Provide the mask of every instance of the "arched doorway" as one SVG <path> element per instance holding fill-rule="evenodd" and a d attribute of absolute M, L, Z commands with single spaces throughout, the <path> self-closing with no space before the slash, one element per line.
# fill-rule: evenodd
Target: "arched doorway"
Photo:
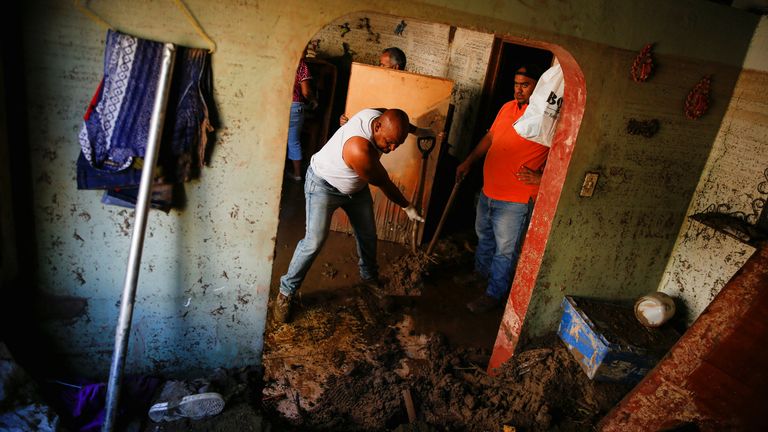
<path fill-rule="evenodd" d="M 547 53 L 562 65 L 566 78 L 566 95 L 559 127 L 542 183 L 537 204 L 509 299 L 502 314 L 498 315 L 491 329 L 496 334 L 493 354 L 489 367 L 494 368 L 512 356 L 522 331 L 522 327 L 544 254 L 551 224 L 555 214 L 583 113 L 586 95 L 583 74 L 571 55 L 561 47 L 541 42 L 501 37 L 488 33 L 471 32 L 445 25 L 448 43 L 445 49 L 447 65 L 435 67 L 434 56 L 430 61 L 419 64 L 420 56 L 416 54 L 421 49 L 429 50 L 431 54 L 442 49 L 429 45 L 425 48 L 410 42 L 403 43 L 410 48 L 409 66 L 420 72 L 449 74 L 452 69 L 449 56 L 453 54 L 451 44 L 464 38 L 474 38 L 488 44 L 480 79 L 472 78 L 479 87 L 474 89 L 459 86 L 458 96 L 474 104 L 463 112 L 466 117 L 454 118 L 454 124 L 463 123 L 465 136 L 470 136 L 464 142 L 475 141 L 473 125 L 481 123 L 481 116 L 491 120 L 496 113 L 491 103 L 482 115 L 480 107 L 484 84 L 486 92 L 493 93 L 494 87 L 488 88 L 486 70 L 494 50 L 494 41 L 499 41 L 496 54 L 503 53 L 503 45 L 520 47 L 518 53 L 527 51 Z M 317 34 L 328 36 L 328 41 L 318 35 L 309 42 L 321 46 L 331 43 L 339 45 L 335 51 L 329 50 L 328 59 L 319 58 L 330 63 L 333 57 L 357 55 L 356 60 L 371 62 L 374 57 L 388 42 L 375 43 L 376 37 L 367 34 L 365 17 L 369 24 L 379 19 L 390 24 L 402 21 L 398 18 L 361 13 L 336 20 Z M 349 250 L 342 253 L 348 269 L 342 269 L 331 261 L 325 262 L 322 258 L 314 264 L 315 279 L 331 292 L 335 286 L 343 288 L 352 285 L 350 278 L 356 277 L 353 239 L 340 237 L 337 241 Z M 290 255 L 303 230 L 303 221 L 295 218 L 293 224 L 284 227 L 287 217 L 281 213 L 281 228 L 278 234 L 276 259 L 272 287 L 280 276 L 279 265 L 287 266 Z M 288 217 L 300 215 L 302 204 L 291 208 L 288 204 L 303 200 L 301 189 L 293 185 L 283 189 L 283 211 L 288 211 Z M 351 43 L 355 40 L 369 42 L 370 46 L 364 49 Z M 280 233 L 289 233 L 295 238 L 286 241 Z M 445 180 L 450 182 L 451 170 L 447 168 Z M 445 314 L 445 310 L 437 310 L 435 314 Z M 336 122 L 335 116 L 331 115 L 330 122 Z M 409 22 L 413 29 L 417 22 Z M 462 157 L 460 151 L 453 157 Z M 435 185 L 441 181 L 436 178 Z M 477 62 L 477 57 L 470 60 Z"/>

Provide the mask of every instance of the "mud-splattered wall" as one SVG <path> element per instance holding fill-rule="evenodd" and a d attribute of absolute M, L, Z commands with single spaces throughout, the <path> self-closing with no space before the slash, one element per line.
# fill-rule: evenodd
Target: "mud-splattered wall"
<path fill-rule="evenodd" d="M 710 156 L 688 210 L 688 215 L 717 213 L 734 217 L 752 226 L 756 226 L 768 198 L 768 19 L 763 17 L 751 43 L 749 51 Z M 754 247 L 725 232 L 739 233 L 732 228 L 721 230 L 715 229 L 696 220 L 686 218 L 659 289 L 680 299 L 689 322 L 694 321 L 725 284 L 755 251 Z"/>
<path fill-rule="evenodd" d="M 740 67 L 725 60 L 725 53 L 720 51 L 721 60 L 696 58 L 684 53 L 664 53 L 661 48 L 673 42 L 668 38 L 649 32 L 646 41 L 655 43 L 655 67 L 652 77 L 645 83 L 635 83 L 630 76 L 630 68 L 642 44 L 631 50 L 602 46 L 585 47 L 575 56 L 584 70 L 587 87 L 586 110 L 552 227 L 538 278 L 523 329 L 523 336 L 534 336 L 555 329 L 561 315 L 559 304 L 565 294 L 632 301 L 642 295 L 657 290 L 687 207 L 718 131 L 733 91 Z M 683 113 L 684 100 L 693 87 L 706 75 L 712 74 L 717 81 L 710 95 L 711 105 L 707 113 L 697 120 L 688 120 Z M 628 126 L 631 119 L 642 121 L 658 120 L 661 128 L 650 138 L 630 133 Z M 579 192 L 587 172 L 596 172 L 600 175 L 593 197 L 580 197 Z M 740 52 L 743 57 L 747 43 L 742 38 Z M 752 17 L 752 29 L 758 17 Z"/>
<path fill-rule="evenodd" d="M 555 1 L 539 2 L 534 9 L 522 2 L 404 1 L 376 0 L 365 3 L 365 10 L 486 33 L 504 34 L 518 41 L 543 41 L 569 50 L 583 70 L 587 85 L 587 106 L 536 291 L 538 303 L 529 316 L 540 330 L 551 323 L 563 293 L 632 295 L 655 289 L 722 117 L 756 21 L 752 15 L 708 2 L 622 2 L 595 0 L 576 5 Z M 340 17 L 363 10 L 360 2 L 328 0 L 308 3 L 301 1 L 186 1 L 219 48 L 213 58 L 214 82 L 221 120 L 211 166 L 205 169 L 201 180 L 187 185 L 187 209 L 166 214 L 154 212 L 150 216 L 127 367 L 128 372 L 194 373 L 200 369 L 260 362 L 281 184 L 292 76 L 301 51 L 314 34 Z M 30 139 L 36 233 L 32 233 L 39 255 L 38 291 L 48 295 L 83 300 L 65 320 L 50 311 L 39 318 L 56 339 L 56 352 L 81 373 L 104 376 L 108 368 L 129 242 L 131 211 L 99 204 L 99 192 L 75 190 L 74 165 L 78 153 L 77 136 L 83 112 L 99 80 L 105 31 L 66 2 L 38 0 L 25 4 L 24 39 Z M 92 9 L 118 29 L 142 37 L 201 47 L 205 44 L 173 2 L 104 0 L 87 2 Z M 704 73 L 715 73 L 712 110 L 698 122 L 685 121 L 680 111 L 683 96 Z M 638 86 L 627 78 L 636 51 L 649 41 L 657 41 L 660 70 L 650 83 Z M 624 133 L 627 117 L 661 118 L 663 130 L 656 139 L 648 140 Z M 595 197 L 581 200 L 576 193 L 586 170 L 603 172 Z"/>

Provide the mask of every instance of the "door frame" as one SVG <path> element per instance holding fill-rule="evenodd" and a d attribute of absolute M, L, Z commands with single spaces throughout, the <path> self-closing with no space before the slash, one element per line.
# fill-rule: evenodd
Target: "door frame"
<path fill-rule="evenodd" d="M 548 43 L 502 37 L 503 41 L 551 51 L 562 67 L 565 83 L 564 97 L 559 120 L 545 170 L 541 180 L 540 189 L 512 284 L 487 370 L 492 376 L 496 369 L 513 356 L 521 335 L 523 325 L 537 280 L 565 181 L 586 105 L 586 85 L 583 72 L 572 55 L 562 47 Z"/>

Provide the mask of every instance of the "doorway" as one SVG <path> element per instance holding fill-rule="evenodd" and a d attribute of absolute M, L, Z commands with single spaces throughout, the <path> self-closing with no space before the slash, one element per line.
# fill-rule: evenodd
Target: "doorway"
<path fill-rule="evenodd" d="M 532 64 L 538 66 L 543 70 L 547 70 L 553 63 L 554 56 L 552 52 L 544 49 L 517 44 L 497 37 L 494 41 L 490 62 L 488 66 L 483 95 L 480 106 L 479 115 L 475 130 L 475 142 L 479 141 L 493 123 L 496 114 L 504 103 L 514 99 L 514 72 L 524 64 Z"/>
<path fill-rule="evenodd" d="M 374 376 L 376 368 L 401 371 L 403 380 L 412 380 L 418 365 L 423 366 L 425 354 L 438 347 L 457 352 L 474 353 L 472 362 L 482 367 L 499 359 L 503 364 L 514 352 L 542 258 L 572 151 L 572 144 L 552 147 L 556 161 L 550 162 L 525 245 L 527 250 L 521 260 L 513 292 L 516 302 L 483 315 L 471 314 L 464 305 L 484 292 L 485 287 L 452 277 L 471 272 L 473 253 L 465 249 L 466 237 L 447 245 L 459 258 L 447 265 L 430 268 L 430 274 L 424 280 L 423 295 L 397 297 L 393 304 L 382 303 L 360 288 L 354 239 L 347 234 L 332 232 L 305 280 L 293 323 L 289 325 L 268 325 L 264 340 L 265 392 L 273 403 L 275 411 L 288 418 L 297 412 L 313 411 L 330 406 L 323 385 L 336 382 L 341 389 L 348 390 Z M 555 139 L 572 142 L 578 129 L 584 105 L 583 77 L 574 59 L 562 48 L 541 43 L 535 46 L 521 45 L 516 41 L 453 27 L 360 13 L 344 17 L 330 24 L 315 36 L 328 61 L 335 57 L 373 64 L 382 47 L 397 44 L 410 56 L 406 72 L 417 72 L 461 69 L 467 78 L 459 95 L 465 103 L 464 117 L 458 116 L 453 121 L 463 123 L 469 134 L 487 129 L 502 103 L 511 98 L 511 85 L 505 87 L 503 77 L 522 63 L 535 62 L 547 70 L 556 56 L 566 72 L 566 96 L 571 90 L 577 93 L 563 105 L 568 112 Z M 279 278 L 286 270 L 297 241 L 304 235 L 304 198 L 302 184 L 286 183 L 284 187 L 272 282 L 271 299 L 275 297 Z M 431 45 L 427 54 L 417 42 L 381 34 L 382 42 L 367 41 L 378 28 L 395 28 L 406 20 L 406 31 L 419 28 L 430 31 L 434 42 L 445 41 L 446 47 Z M 480 62 L 468 61 L 446 66 L 434 61 L 426 61 L 428 53 L 450 61 L 451 41 L 474 42 L 473 47 L 486 46 L 488 52 L 462 52 L 462 60 L 484 58 Z M 382 268 L 407 252 L 401 245 L 380 241 L 379 264 Z M 464 202 L 456 201 L 453 208 L 475 214 L 471 198 Z M 399 403 L 400 391 L 392 395 L 376 397 Z M 453 187 L 454 174 L 447 170 L 445 186 Z M 336 95 L 341 94 L 341 69 L 338 65 Z M 331 114 L 329 129 L 337 128 L 338 116 Z M 360 422 L 375 421 L 374 415 L 366 412 Z M 464 227 L 471 234 L 473 224 L 468 220 Z M 468 88 L 473 82 L 479 83 L 476 89 Z M 355 393 L 370 394 L 367 388 Z M 416 396 L 425 399 L 429 394 L 421 393 Z M 448 237 L 445 230 L 440 238 Z"/>

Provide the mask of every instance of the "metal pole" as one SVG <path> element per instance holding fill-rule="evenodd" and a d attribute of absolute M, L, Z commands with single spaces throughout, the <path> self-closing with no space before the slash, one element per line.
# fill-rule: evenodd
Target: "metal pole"
<path fill-rule="evenodd" d="M 135 211 L 135 218 L 118 323 L 116 331 L 115 344 L 107 390 L 106 413 L 102 431 L 109 432 L 113 430 L 116 418 L 127 346 L 128 346 L 138 275 L 140 266 L 148 212 L 151 196 L 151 185 L 161 140 L 167 102 L 176 50 L 173 44 L 165 43 L 162 55 L 162 62 L 156 97 L 154 102 L 145 157 Z"/>

